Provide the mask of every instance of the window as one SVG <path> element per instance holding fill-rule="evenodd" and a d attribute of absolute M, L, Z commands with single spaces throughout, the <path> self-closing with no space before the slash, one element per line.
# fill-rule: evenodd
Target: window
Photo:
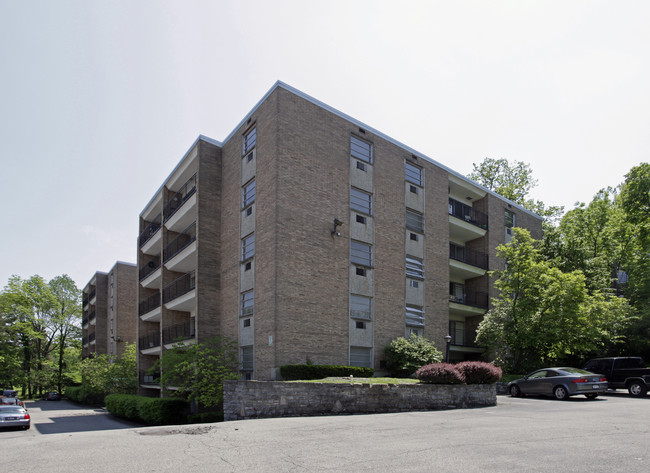
<path fill-rule="evenodd" d="M 351 156 L 367 163 L 372 164 L 372 145 L 354 136 L 351 136 L 350 143 Z"/>
<path fill-rule="evenodd" d="M 243 239 L 242 240 L 242 261 L 246 261 L 254 256 L 255 248 L 254 234 L 251 234 Z"/>
<path fill-rule="evenodd" d="M 358 169 L 362 171 L 366 172 L 367 168 L 365 163 L 358 161 L 356 163 L 357 170 Z"/>
<path fill-rule="evenodd" d="M 254 291 L 252 290 L 241 294 L 240 309 L 240 316 L 249 316 L 253 315 L 254 311 Z"/>
<path fill-rule="evenodd" d="M 409 279 L 409 284 L 411 288 L 419 288 L 419 281 L 415 280 Z"/>
<path fill-rule="evenodd" d="M 249 318 L 245 319 L 244 319 L 243 323 L 243 327 L 251 327 L 251 319 Z"/>
<path fill-rule="evenodd" d="M 407 209 L 406 212 L 406 227 L 417 232 L 424 233 L 424 219 L 422 214 L 413 210 Z"/>
<path fill-rule="evenodd" d="M 361 347 L 350 347 L 350 366 L 368 367 L 372 367 L 371 348 Z"/>
<path fill-rule="evenodd" d="M 371 303 L 372 299 L 369 297 L 357 295 L 350 295 L 350 317 L 353 318 L 364 319 L 371 320 Z"/>
<path fill-rule="evenodd" d="M 371 246 L 367 244 L 355 241 L 351 241 L 350 252 L 350 259 L 352 263 L 363 266 L 370 267 L 372 259 L 371 256 Z"/>
<path fill-rule="evenodd" d="M 356 222 L 362 224 L 366 224 L 366 217 L 360 215 L 356 215 Z"/>
<path fill-rule="evenodd" d="M 250 205 L 255 201 L 256 189 L 255 180 L 252 180 L 242 188 L 242 208 L 248 207 Z"/>
<path fill-rule="evenodd" d="M 406 330 L 406 334 L 407 338 L 409 338 L 414 335 L 420 337 L 418 336 L 422 336 L 422 330 L 420 329 L 415 328 L 411 327 L 407 327 Z"/>
<path fill-rule="evenodd" d="M 367 215 L 372 215 L 372 195 L 370 194 L 354 188 L 350 188 L 350 203 L 351 209 Z"/>
<path fill-rule="evenodd" d="M 423 261 L 419 259 L 414 257 L 406 256 L 406 274 L 407 276 L 419 279 L 424 279 L 424 268 Z"/>
<path fill-rule="evenodd" d="M 459 303 L 464 304 L 465 302 L 465 288 L 463 284 L 461 284 L 450 282 L 450 301 Z"/>
<path fill-rule="evenodd" d="M 416 186 L 412 185 L 410 185 L 410 192 L 416 194 L 418 194 L 418 188 Z"/>
<path fill-rule="evenodd" d="M 409 326 L 420 327 L 424 327 L 424 312 L 422 307 L 407 304 L 405 312 L 406 325 Z"/>
<path fill-rule="evenodd" d="M 417 234 L 411 232 L 410 235 L 410 240 L 414 241 L 418 241 L 419 239 Z"/>
<path fill-rule="evenodd" d="M 256 146 L 256 128 L 251 129 L 243 138 L 242 147 L 242 154 L 245 155 Z"/>
<path fill-rule="evenodd" d="M 449 333 L 452 338 L 451 343 L 452 345 L 465 346 L 465 326 L 464 322 L 460 321 L 449 321 Z"/>
<path fill-rule="evenodd" d="M 241 348 L 241 357 L 242 371 L 253 371 L 254 367 L 254 357 L 253 346 L 245 346 Z"/>
<path fill-rule="evenodd" d="M 418 186 L 422 187 L 422 169 L 408 162 L 405 162 L 405 177 L 406 181 L 410 182 Z"/>
<path fill-rule="evenodd" d="M 360 267 L 356 267 L 356 275 L 365 277 L 366 275 L 366 269 Z"/>
<path fill-rule="evenodd" d="M 365 322 L 363 321 L 356 321 L 355 326 L 358 329 L 365 329 L 366 327 Z"/>
<path fill-rule="evenodd" d="M 505 241 L 506 243 L 510 242 L 514 234 L 513 229 L 516 223 L 516 215 L 512 212 L 506 210 L 504 215 L 505 219 Z"/>

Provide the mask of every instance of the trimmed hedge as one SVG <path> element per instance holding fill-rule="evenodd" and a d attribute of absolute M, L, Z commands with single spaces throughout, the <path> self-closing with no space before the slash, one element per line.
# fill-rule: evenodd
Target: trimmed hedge
<path fill-rule="evenodd" d="M 337 365 L 322 365 L 301 364 L 297 365 L 284 365 L 280 366 L 280 373 L 284 381 L 299 380 L 312 380 L 321 379 L 329 377 L 346 377 L 350 376 L 361 377 L 372 377 L 374 374 L 374 369 L 372 368 Z"/>
<path fill-rule="evenodd" d="M 150 425 L 160 425 L 181 424 L 186 423 L 189 404 L 187 401 L 181 399 L 167 398 L 154 398 L 142 396 L 122 394 L 111 394 L 106 397 L 106 409 L 113 415 L 131 420 L 143 422 Z"/>
<path fill-rule="evenodd" d="M 419 368 L 416 372 L 416 376 L 422 383 L 433 384 L 463 384 L 465 381 L 464 375 L 453 364 L 445 363 L 433 363 Z"/>
<path fill-rule="evenodd" d="M 64 394 L 68 399 L 81 404 L 88 404 L 93 405 L 98 404 L 102 404 L 104 400 L 104 394 L 89 390 L 85 386 L 81 385 L 82 386 L 70 386 L 65 388 Z"/>
<path fill-rule="evenodd" d="M 209 423 L 224 422 L 224 411 L 220 412 L 206 412 L 197 414 L 193 414 L 188 416 L 188 423 Z"/>
<path fill-rule="evenodd" d="M 456 369 L 462 373 L 465 379 L 466 384 L 489 384 L 494 383 L 500 380 L 502 376 L 502 369 L 493 365 L 494 364 L 477 361 L 467 361 L 465 362 L 461 362 L 455 365 Z"/>

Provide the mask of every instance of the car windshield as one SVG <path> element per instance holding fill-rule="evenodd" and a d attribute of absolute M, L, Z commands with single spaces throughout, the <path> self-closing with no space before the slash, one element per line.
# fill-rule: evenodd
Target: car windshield
<path fill-rule="evenodd" d="M 16 413 L 21 413 L 23 412 L 22 408 L 18 407 L 6 406 L 1 409 L 0 410 L 0 414 L 9 413 L 15 414 Z"/>
<path fill-rule="evenodd" d="M 588 374 L 592 374 L 591 372 L 581 369 L 568 367 L 566 368 L 559 368 L 563 371 L 569 373 L 583 375 Z"/>

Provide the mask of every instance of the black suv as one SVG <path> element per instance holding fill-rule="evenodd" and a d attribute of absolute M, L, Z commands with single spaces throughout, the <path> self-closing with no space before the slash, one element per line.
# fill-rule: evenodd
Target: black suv
<path fill-rule="evenodd" d="M 634 397 L 644 397 L 650 388 L 650 368 L 646 368 L 646 365 L 643 359 L 639 357 L 614 357 L 612 358 L 602 358 L 590 360 L 584 367 L 585 370 L 604 375 L 607 379 L 610 389 L 627 389 L 630 395 Z"/>

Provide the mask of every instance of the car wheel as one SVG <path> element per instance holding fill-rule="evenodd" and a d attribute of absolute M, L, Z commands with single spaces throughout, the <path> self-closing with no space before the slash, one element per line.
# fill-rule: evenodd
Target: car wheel
<path fill-rule="evenodd" d="M 647 391 L 647 387 L 643 384 L 637 381 L 632 381 L 628 386 L 628 390 L 629 394 L 633 397 L 642 397 L 646 395 Z"/>
<path fill-rule="evenodd" d="M 509 389 L 510 395 L 513 397 L 519 397 L 522 395 L 521 390 L 517 385 L 511 385 Z"/>
<path fill-rule="evenodd" d="M 554 397 L 558 400 L 565 400 L 569 398 L 568 392 L 565 387 L 561 386 L 556 386 L 553 390 Z"/>
<path fill-rule="evenodd" d="M 589 399 L 595 399 L 599 396 L 598 395 L 597 393 L 593 393 L 589 394 L 585 394 L 586 398 Z"/>

